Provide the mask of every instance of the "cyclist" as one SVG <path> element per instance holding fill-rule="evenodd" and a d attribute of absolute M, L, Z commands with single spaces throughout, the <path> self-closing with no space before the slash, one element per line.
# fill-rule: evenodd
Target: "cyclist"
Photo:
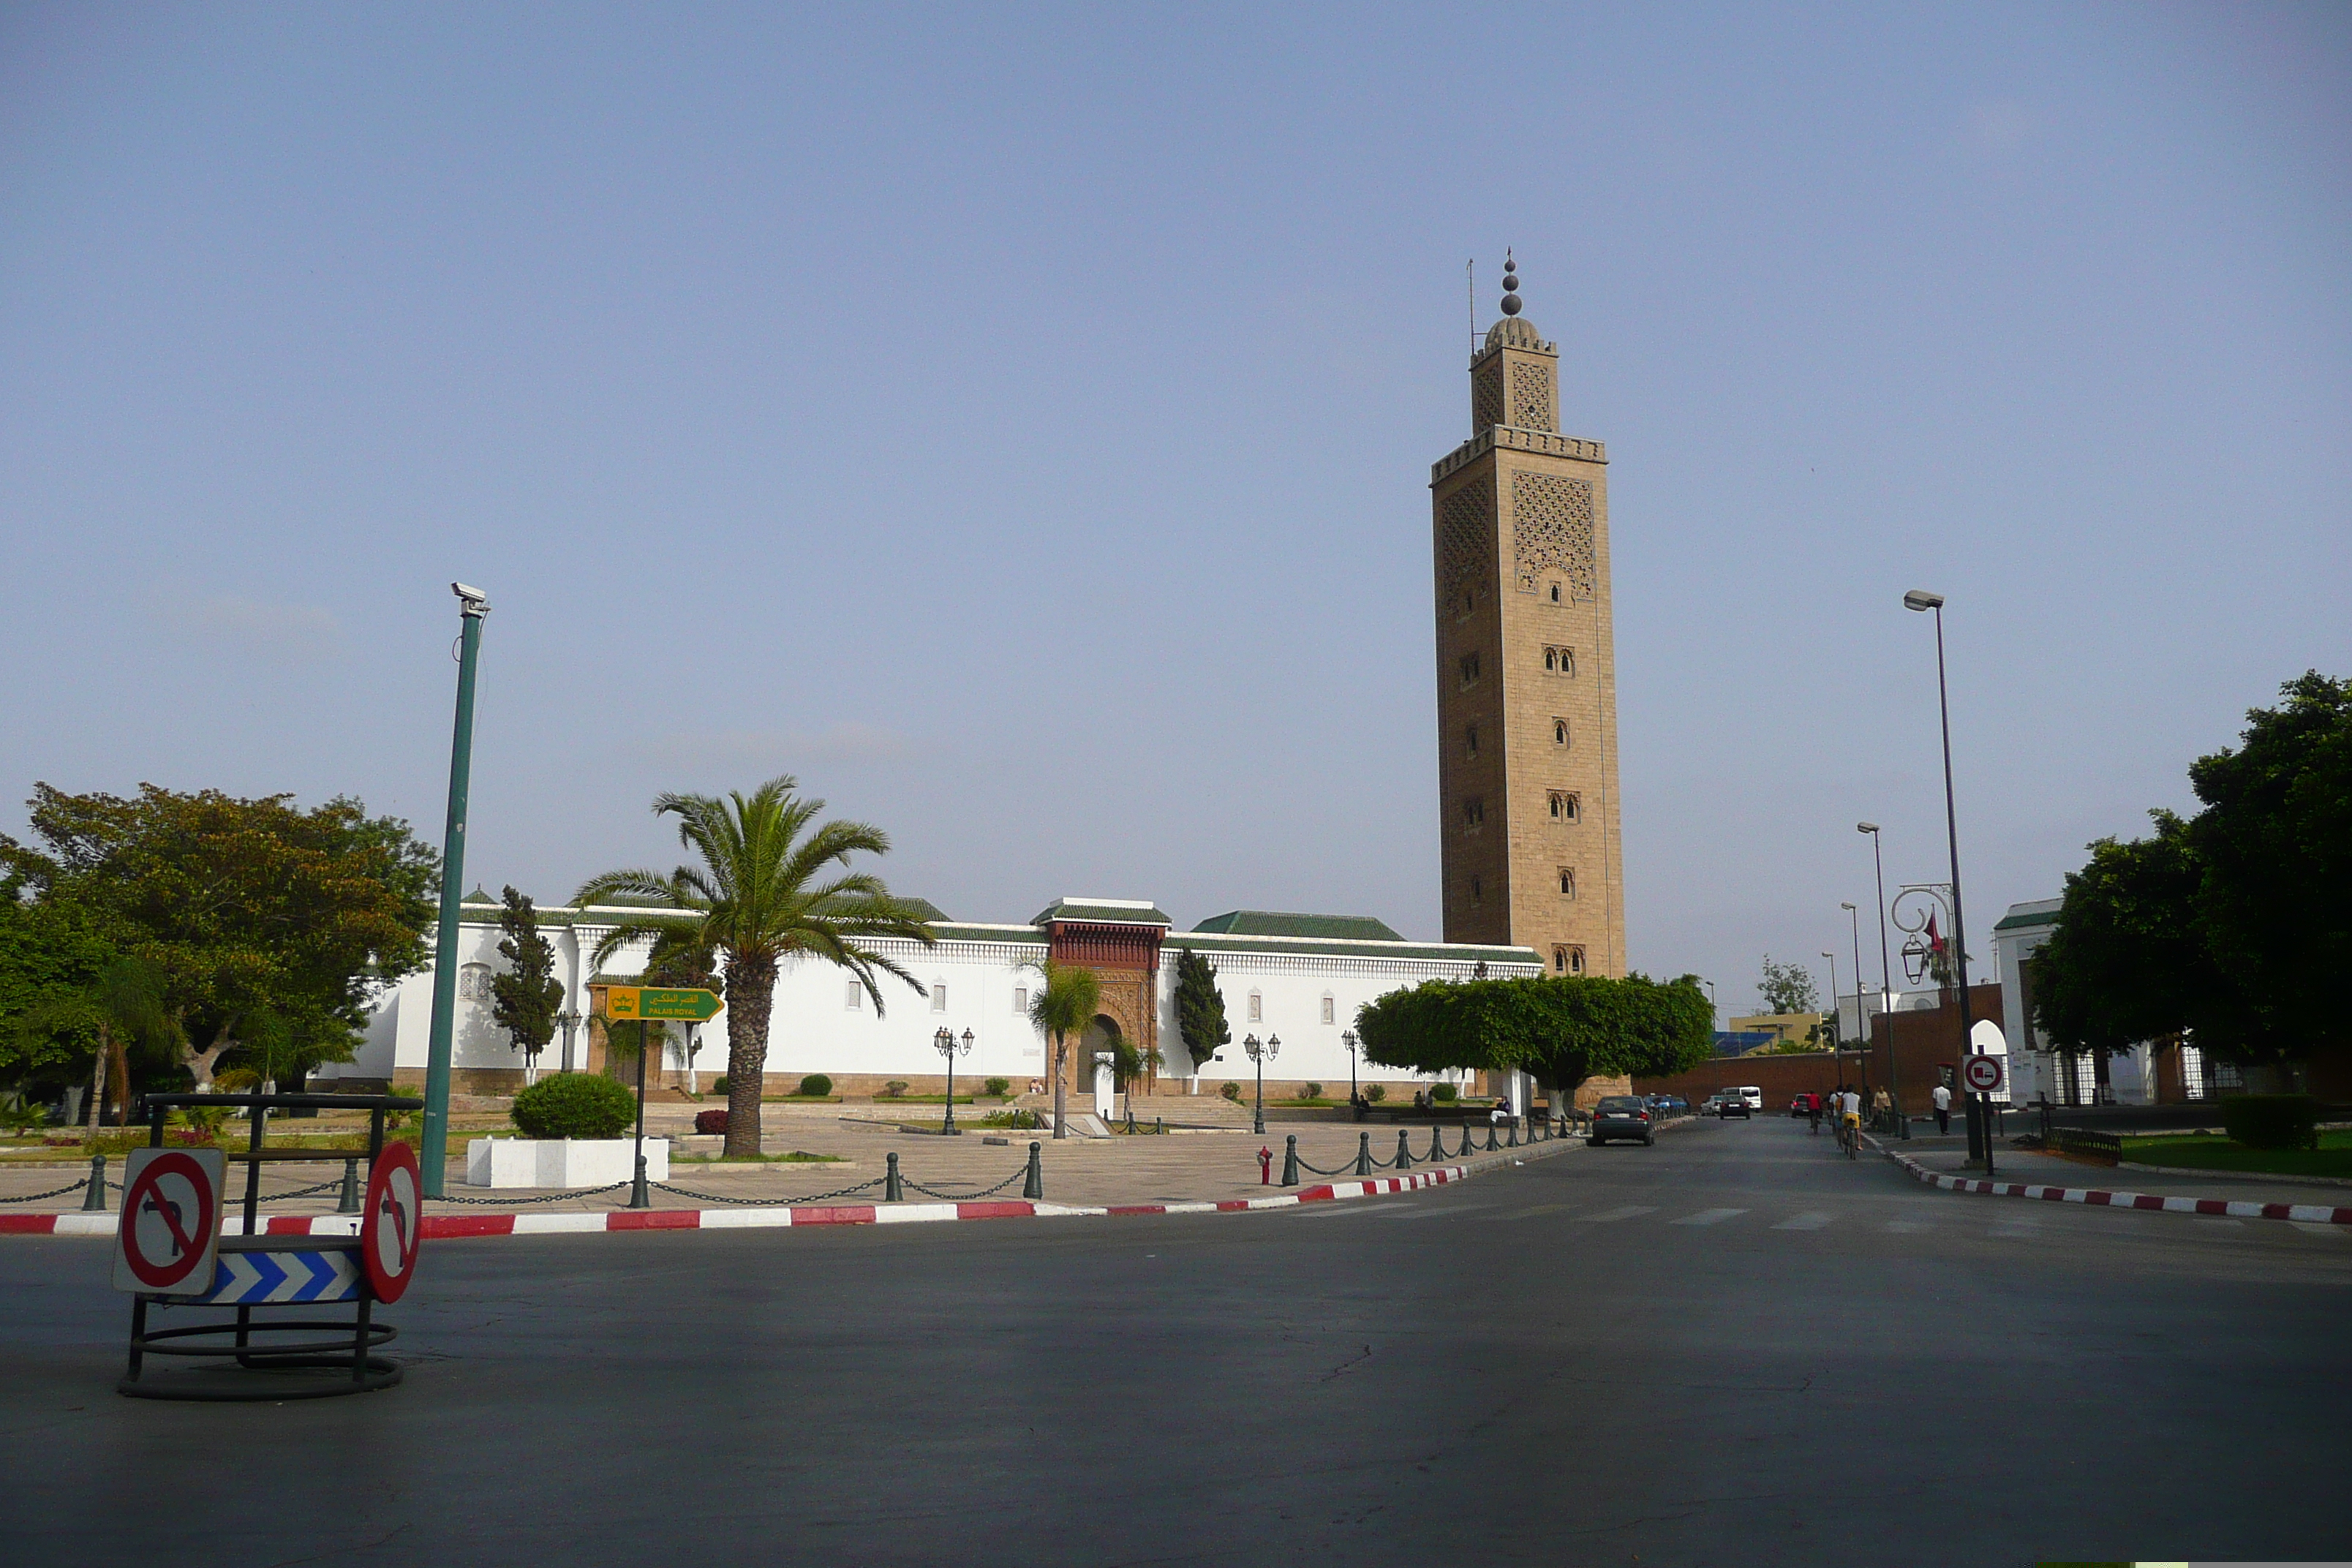
<path fill-rule="evenodd" d="M 1817 1136 L 1820 1129 L 1823 1108 L 1821 1095 L 1814 1091 L 1807 1091 L 1802 1096 L 1803 1105 L 1808 1121 L 1811 1133 Z"/>
<path fill-rule="evenodd" d="M 1857 1157 L 1861 1123 L 1862 1096 L 1848 1087 L 1837 1097 L 1838 1117 L 1838 1133 L 1841 1147 L 1852 1157 Z"/>

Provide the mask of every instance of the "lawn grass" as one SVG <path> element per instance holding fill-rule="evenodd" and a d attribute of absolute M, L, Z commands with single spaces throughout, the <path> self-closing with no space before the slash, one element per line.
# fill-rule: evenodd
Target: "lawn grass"
<path fill-rule="evenodd" d="M 2221 1136 L 2126 1139 L 2123 1145 L 2123 1158 L 2133 1163 L 2186 1169 L 2246 1172 L 2291 1176 L 2321 1176 L 2352 1179 L 2352 1131 L 2322 1132 L 2319 1150 L 2277 1151 L 2249 1149 Z"/>

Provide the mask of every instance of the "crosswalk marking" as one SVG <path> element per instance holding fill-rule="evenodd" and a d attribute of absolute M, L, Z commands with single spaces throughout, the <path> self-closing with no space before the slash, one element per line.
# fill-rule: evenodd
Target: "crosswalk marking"
<path fill-rule="evenodd" d="M 1620 1207 L 1588 1215 L 1580 1216 L 1581 1223 L 1605 1223 L 1623 1220 L 1656 1212 L 1656 1205 L 1627 1205 Z"/>
<path fill-rule="evenodd" d="M 2347 1234 L 2347 1227 L 2326 1223 L 2295 1221 L 2291 1223 L 2295 1229 L 2312 1235 L 2326 1236 L 2340 1239 Z"/>
<path fill-rule="evenodd" d="M 1817 1211 L 1805 1211 L 1778 1224 L 1771 1228 L 1778 1229 L 1805 1231 L 1821 1229 L 1832 1222 L 1835 1216 L 1827 1213 Z"/>
<path fill-rule="evenodd" d="M 1492 1203 L 1467 1203 L 1439 1206 L 1434 1205 L 1408 1205 L 1383 1216 L 1395 1220 L 1405 1220 L 1427 1217 L 1452 1216 L 1471 1211 L 1494 1207 Z"/>
<path fill-rule="evenodd" d="M 1568 1211 L 1576 1205 L 1557 1203 L 1537 1205 L 1520 1209 L 1502 1217 L 1515 1219 L 1529 1218 L 1543 1215 Z"/>
<path fill-rule="evenodd" d="M 1701 1226 L 1717 1225 L 1748 1212 L 1741 1208 L 1709 1208 L 1669 1222 L 1678 1226 Z"/>
<path fill-rule="evenodd" d="M 1882 1228 L 1887 1232 L 1898 1234 L 1916 1234 L 1932 1230 L 1932 1226 L 1924 1222 L 1903 1220 L 1891 1220 L 1885 1223 Z"/>
<path fill-rule="evenodd" d="M 1407 1206 L 1407 1200 L 1398 1199 L 1387 1202 L 1369 1204 L 1355 1203 L 1301 1205 L 1297 1212 L 1300 1217 L 1332 1216 L 1372 1213 L 1393 1208 Z"/>

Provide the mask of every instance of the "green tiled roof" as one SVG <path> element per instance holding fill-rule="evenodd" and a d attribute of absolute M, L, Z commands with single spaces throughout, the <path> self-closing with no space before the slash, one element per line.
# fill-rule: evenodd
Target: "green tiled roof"
<path fill-rule="evenodd" d="M 1383 921 L 1370 916 L 1325 915 L 1257 910 L 1235 910 L 1210 918 L 1192 928 L 1195 932 L 1244 935 L 1307 937 L 1376 942 L 1401 942 L 1405 940 Z"/>
<path fill-rule="evenodd" d="M 1147 901 L 1101 901 L 1066 899 L 1058 900 L 1033 919 L 1032 924 L 1041 926 L 1055 921 L 1145 925 L 1172 926 L 1172 920 Z"/>
<path fill-rule="evenodd" d="M 1170 936 L 1165 944 L 1168 950 L 1195 949 L 1211 957 L 1219 953 L 1268 953 L 1518 964 L 1541 967 L 1542 959 L 1530 948 L 1495 945 L 1423 943 L 1402 941 L 1357 941 L 1315 937 L 1264 936 L 1223 933 L 1188 932 Z"/>
<path fill-rule="evenodd" d="M 2031 911 L 2010 914 L 1995 923 L 1994 931 L 2056 924 L 2061 911 L 2057 908 L 2045 910 Z"/>

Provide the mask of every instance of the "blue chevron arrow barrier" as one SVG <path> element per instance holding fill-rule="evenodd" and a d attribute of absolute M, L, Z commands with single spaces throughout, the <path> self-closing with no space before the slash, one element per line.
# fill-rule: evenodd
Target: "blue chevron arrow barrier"
<path fill-rule="evenodd" d="M 209 1293 L 186 1300 L 189 1305 L 323 1303 L 358 1300 L 361 1272 L 353 1248 L 347 1247 L 330 1250 L 223 1250 L 216 1280 Z"/>

